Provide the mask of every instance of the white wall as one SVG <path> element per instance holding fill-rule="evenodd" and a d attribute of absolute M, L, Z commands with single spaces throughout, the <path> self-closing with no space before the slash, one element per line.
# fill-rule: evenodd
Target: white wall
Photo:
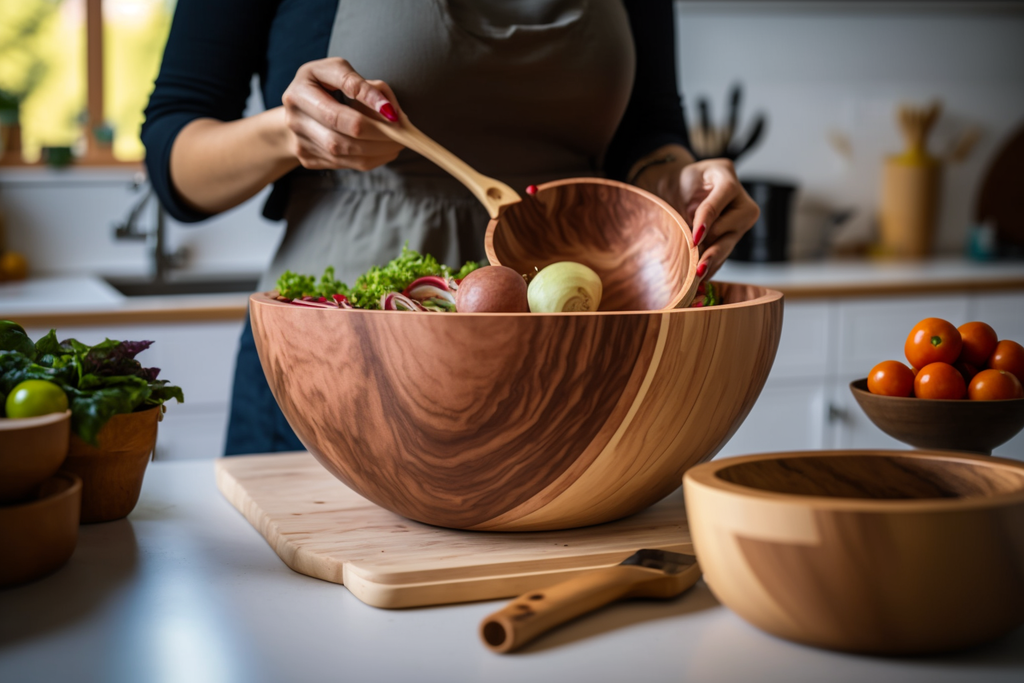
<path fill-rule="evenodd" d="M 932 152 L 943 152 L 968 125 L 980 126 L 984 136 L 965 163 L 947 167 L 939 221 L 938 247 L 944 251 L 961 251 L 982 175 L 1002 140 L 1024 123 L 1024 4 L 1020 3 L 734 2 L 677 2 L 679 76 L 692 122 L 698 96 L 710 96 L 713 112 L 723 117 L 728 86 L 737 81 L 745 86 L 744 121 L 748 123 L 753 112 L 761 109 L 769 115 L 767 134 L 758 150 L 738 165 L 739 175 L 772 175 L 796 180 L 802 190 L 798 200 L 805 209 L 799 230 L 807 236 L 812 205 L 859 208 L 862 215 L 873 215 L 879 199 L 881 159 L 903 148 L 895 120 L 896 107 L 903 102 L 924 104 L 938 97 L 944 104 L 944 113 L 934 133 Z M 846 162 L 827 142 L 831 130 L 844 133 L 853 143 L 853 158 Z"/>
<path fill-rule="evenodd" d="M 942 98 L 946 111 L 935 135 L 935 151 L 939 151 L 968 125 L 980 125 L 985 135 L 967 162 L 948 168 L 940 218 L 939 246 L 946 251 L 960 251 L 982 173 L 1001 140 L 1024 119 L 1024 4 L 986 3 L 893 3 L 807 2 L 677 2 L 680 78 L 691 108 L 698 96 L 710 96 L 716 115 L 722 116 L 727 88 L 738 80 L 745 86 L 744 124 L 756 109 L 771 115 L 763 145 L 739 165 L 740 174 L 791 177 L 801 185 L 797 253 L 806 253 L 813 243 L 818 208 L 859 208 L 862 216 L 872 216 L 878 200 L 880 160 L 901 146 L 895 122 L 896 104 Z M 62 173 L 0 170 L 0 208 L 7 217 L 8 247 L 27 253 L 36 273 L 145 272 L 148 266 L 143 245 L 113 241 L 111 225 L 125 216 L 133 197 L 127 189 L 132 173 L 76 169 Z M 171 242 L 191 245 L 194 257 L 191 267 L 198 270 L 259 271 L 268 262 L 282 231 L 259 216 L 263 195 L 239 208 L 201 226 L 171 226 Z M 848 163 L 827 144 L 829 130 L 843 131 L 853 142 L 854 157 Z"/>

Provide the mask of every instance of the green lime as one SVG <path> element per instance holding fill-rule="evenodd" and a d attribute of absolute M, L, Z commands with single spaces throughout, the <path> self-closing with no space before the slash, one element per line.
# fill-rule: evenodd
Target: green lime
<path fill-rule="evenodd" d="M 62 388 L 51 382 L 44 380 L 27 380 L 16 385 L 6 399 L 5 409 L 8 418 L 22 418 L 38 416 L 58 412 L 63 412 L 68 409 L 68 399 Z"/>

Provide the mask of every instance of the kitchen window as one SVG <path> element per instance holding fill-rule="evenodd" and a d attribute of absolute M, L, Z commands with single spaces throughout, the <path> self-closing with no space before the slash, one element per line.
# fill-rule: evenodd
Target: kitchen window
<path fill-rule="evenodd" d="M 176 0 L 0 0 L 0 133 L 0 165 L 16 165 L 40 162 L 45 147 L 51 163 L 58 163 L 71 147 L 75 164 L 98 165 L 137 163 L 145 156 L 139 133 L 145 106 L 157 75 Z M 20 154 L 11 152 L 16 145 L 21 148 Z"/>

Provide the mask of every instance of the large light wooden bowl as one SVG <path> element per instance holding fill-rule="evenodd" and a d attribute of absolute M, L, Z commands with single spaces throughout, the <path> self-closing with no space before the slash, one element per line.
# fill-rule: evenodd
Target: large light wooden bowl
<path fill-rule="evenodd" d="M 695 275 L 700 253 L 693 244 L 690 229 L 682 217 L 665 201 L 639 188 L 616 181 L 597 178 L 575 178 L 541 184 L 536 194 L 502 208 L 499 217 L 490 221 L 485 237 L 485 246 L 490 264 L 508 266 L 522 273 L 532 273 L 554 262 L 573 261 L 588 265 L 601 277 L 603 288 L 600 311 L 650 311 L 690 304 L 699 283 Z"/>
<path fill-rule="evenodd" d="M 912 654 L 952 650 L 977 645 L 1007 632 L 1024 622 L 1024 462 L 955 453 L 903 451 L 835 451 L 764 454 L 716 461 L 692 468 L 683 479 L 691 536 L 708 585 L 719 600 L 755 626 L 784 638 L 826 648 L 877 654 Z"/>
<path fill-rule="evenodd" d="M 782 294 L 758 287 L 722 284 L 725 306 L 674 311 L 540 314 L 450 314 L 308 308 L 275 301 L 263 293 L 250 297 L 250 314 L 260 360 L 274 395 L 300 440 L 330 472 L 374 503 L 417 521 L 453 528 L 489 530 L 550 530 L 597 524 L 636 513 L 673 491 L 686 468 L 713 456 L 736 430 L 761 392 L 777 350 L 782 321 Z"/>

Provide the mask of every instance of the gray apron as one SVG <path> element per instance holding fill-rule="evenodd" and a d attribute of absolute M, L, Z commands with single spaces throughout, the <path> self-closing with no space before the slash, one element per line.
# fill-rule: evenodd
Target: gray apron
<path fill-rule="evenodd" d="M 596 175 L 604 153 L 625 110 L 633 82 L 635 58 L 626 12 L 618 0 L 339 0 L 327 55 L 346 58 L 364 78 L 385 80 L 393 89 L 402 109 L 418 127 L 482 173 L 502 180 L 517 190 L 552 179 Z M 422 156 L 405 149 L 395 161 L 369 172 L 340 170 L 295 178 L 286 211 L 287 231 L 260 288 L 270 289 L 285 269 L 319 276 L 327 265 L 335 266 L 337 277 L 350 284 L 372 265 L 383 265 L 398 255 L 404 243 L 451 266 L 485 258 L 483 240 L 488 218 L 486 211 L 464 187 Z"/>

